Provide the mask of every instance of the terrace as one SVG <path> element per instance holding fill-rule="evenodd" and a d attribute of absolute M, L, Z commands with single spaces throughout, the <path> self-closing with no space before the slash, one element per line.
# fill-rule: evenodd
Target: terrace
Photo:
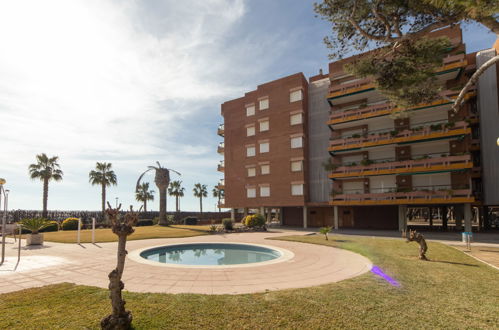
<path fill-rule="evenodd" d="M 401 161 L 381 160 L 376 161 L 366 160 L 362 161 L 359 165 L 355 164 L 343 165 L 334 168 L 329 178 L 334 179 L 363 176 L 370 176 L 407 173 L 411 174 L 442 171 L 448 171 L 472 168 L 473 164 L 471 159 L 471 155 L 454 155 L 443 154 L 439 155 L 425 155 L 418 159 L 414 159 Z"/>
<path fill-rule="evenodd" d="M 372 189 L 376 192 L 365 193 L 354 191 L 346 193 L 346 191 L 340 192 L 333 192 L 330 204 L 333 205 L 410 205 L 462 203 L 471 203 L 475 201 L 471 189 L 451 189 L 451 186 L 414 186 L 411 191 L 397 191 L 397 188 Z"/>
<path fill-rule="evenodd" d="M 429 103 L 422 104 L 408 109 L 403 109 L 399 108 L 394 104 L 387 100 L 382 103 L 369 104 L 367 103 L 360 104 L 356 107 L 345 110 L 335 110 L 331 111 L 330 118 L 327 124 L 331 125 L 354 121 L 371 118 L 389 115 L 393 113 L 409 110 L 419 110 L 453 104 L 452 103 L 452 99 L 456 98 L 459 92 L 454 90 L 448 90 L 441 93 L 442 99 Z M 466 94 L 465 99 L 468 99 L 477 94 L 473 91 L 471 91 Z"/>
<path fill-rule="evenodd" d="M 471 130 L 466 122 L 460 121 L 461 122 L 451 123 L 440 122 L 433 124 L 429 123 L 399 132 L 395 130 L 389 130 L 371 131 L 366 133 L 362 136 L 357 134 L 350 137 L 344 138 L 332 139 L 330 142 L 329 152 L 332 153 L 339 151 L 343 151 L 391 144 L 400 144 L 409 143 L 417 141 L 441 139 L 460 135 L 471 134 Z"/>

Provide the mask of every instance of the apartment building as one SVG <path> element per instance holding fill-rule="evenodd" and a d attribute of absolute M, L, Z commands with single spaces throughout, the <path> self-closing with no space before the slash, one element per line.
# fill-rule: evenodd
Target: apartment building
<path fill-rule="evenodd" d="M 219 149 L 225 159 L 218 167 L 224 174 L 225 201 L 223 206 L 246 213 L 255 211 L 278 217 L 283 224 L 294 226 L 333 226 L 337 228 L 371 228 L 404 230 L 414 211 L 421 207 L 440 210 L 442 227 L 447 228 L 447 217 L 452 217 L 456 224 L 470 232 L 473 216 L 486 222 L 487 206 L 499 205 L 499 191 L 492 182 L 499 179 L 499 149 L 493 140 L 499 136 L 499 120 L 497 86 L 498 70 L 481 78 L 479 84 L 467 92 L 465 105 L 456 113 L 451 110 L 452 99 L 456 98 L 462 85 L 476 69 L 476 62 L 483 62 L 497 51 L 497 47 L 477 54 L 466 54 L 460 27 L 454 27 L 433 32 L 434 36 L 446 35 L 453 45 L 435 74 L 442 87 L 441 98 L 429 104 L 421 104 L 410 109 L 403 109 L 392 103 L 379 93 L 370 79 L 358 79 L 344 72 L 344 65 L 357 59 L 360 55 L 329 64 L 329 73 L 310 77 L 308 81 L 300 73 L 261 85 L 241 98 L 225 102 L 222 106 L 223 126 L 219 127 L 219 134 L 225 138 Z"/>

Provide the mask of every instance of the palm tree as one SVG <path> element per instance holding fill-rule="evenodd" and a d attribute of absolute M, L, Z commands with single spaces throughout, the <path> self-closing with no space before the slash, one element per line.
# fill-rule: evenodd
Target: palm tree
<path fill-rule="evenodd" d="M 89 182 L 93 185 L 101 185 L 101 193 L 102 213 L 103 219 L 105 218 L 106 196 L 106 187 L 113 185 L 117 185 L 117 179 L 114 171 L 111 169 L 113 164 L 104 162 L 103 163 L 97 162 L 94 170 L 89 171 Z"/>
<path fill-rule="evenodd" d="M 160 208 L 159 225 L 168 225 L 166 214 L 166 199 L 167 189 L 169 185 L 170 181 L 170 177 L 169 172 L 172 171 L 180 175 L 181 174 L 171 169 L 165 168 L 161 166 L 159 162 L 156 162 L 158 166 L 157 167 L 153 166 L 148 166 L 148 170 L 141 174 L 137 182 L 136 191 L 138 190 L 138 187 L 142 178 L 148 171 L 155 170 L 155 183 L 158 188 L 160 195 Z"/>
<path fill-rule="evenodd" d="M 176 202 L 176 212 L 180 212 L 180 206 L 179 197 L 183 197 L 185 189 L 181 186 L 182 181 L 178 180 L 171 182 L 169 188 L 168 187 L 168 192 L 170 196 L 175 196 Z"/>
<path fill-rule="evenodd" d="M 203 213 L 202 204 L 202 199 L 203 197 L 207 197 L 208 192 L 207 187 L 206 185 L 198 183 L 197 182 L 194 186 L 193 190 L 194 196 L 199 198 L 200 200 L 200 211 L 201 215 Z"/>
<path fill-rule="evenodd" d="M 139 201 L 143 202 L 143 206 L 144 212 L 147 212 L 147 201 L 153 201 L 154 199 L 153 190 L 149 190 L 149 184 L 148 182 L 144 182 L 138 186 L 138 190 L 136 192 L 136 200 Z"/>
<path fill-rule="evenodd" d="M 37 163 L 29 165 L 29 172 L 31 179 L 40 179 L 43 183 L 43 206 L 42 217 L 45 218 L 47 217 L 48 186 L 49 181 L 53 180 L 56 181 L 61 181 L 63 176 L 63 172 L 60 168 L 60 166 L 57 161 L 58 161 L 58 155 L 50 158 L 44 153 L 43 153 L 36 156 Z"/>
<path fill-rule="evenodd" d="M 220 203 L 221 198 L 225 197 L 224 196 L 224 191 L 225 190 L 221 189 L 218 185 L 214 187 L 212 191 L 214 197 L 218 199 L 218 208 L 219 212 L 221 212 Z"/>

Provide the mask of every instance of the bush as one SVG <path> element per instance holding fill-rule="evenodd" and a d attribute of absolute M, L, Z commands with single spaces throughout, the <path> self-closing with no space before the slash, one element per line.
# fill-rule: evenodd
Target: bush
<path fill-rule="evenodd" d="M 224 218 L 223 220 L 222 218 L 222 223 L 225 230 L 233 230 L 233 222 L 231 218 Z"/>
<path fill-rule="evenodd" d="M 59 225 L 57 221 L 49 221 L 49 224 L 44 228 L 38 231 L 41 232 L 55 232 L 59 230 Z"/>
<path fill-rule="evenodd" d="M 188 216 L 182 219 L 182 223 L 186 225 L 197 225 L 198 221 L 198 218 L 193 216 Z"/>
<path fill-rule="evenodd" d="M 264 216 L 260 214 L 256 214 L 252 215 L 248 215 L 245 219 L 245 223 L 244 223 L 246 226 L 251 228 L 256 227 L 262 227 L 264 226 L 266 221 L 265 220 Z"/>
<path fill-rule="evenodd" d="M 79 219 L 77 218 L 66 218 L 62 223 L 62 230 L 76 230 L 78 229 Z"/>
<path fill-rule="evenodd" d="M 50 225 L 50 223 L 47 219 L 41 218 L 25 218 L 20 221 L 22 228 L 29 230 L 32 234 L 36 234 L 43 229 Z"/>
<path fill-rule="evenodd" d="M 136 225 L 137 227 L 144 226 L 153 226 L 153 224 L 154 224 L 152 219 L 141 219 L 143 220 L 139 220 Z"/>

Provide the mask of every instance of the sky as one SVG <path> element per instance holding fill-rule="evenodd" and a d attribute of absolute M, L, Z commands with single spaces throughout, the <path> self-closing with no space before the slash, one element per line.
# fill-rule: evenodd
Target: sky
<path fill-rule="evenodd" d="M 172 180 L 181 180 L 187 192 L 181 200 L 181 210 L 199 211 L 199 200 L 192 195 L 192 187 L 198 182 L 208 185 L 210 196 L 203 203 L 205 211 L 215 211 L 216 199 L 211 196 L 211 190 L 224 175 L 215 169 L 222 158 L 216 151 L 218 143 L 223 139 L 216 135 L 217 127 L 223 120 L 220 114 L 220 104 L 255 89 L 259 84 L 302 71 L 307 77 L 317 74 L 322 67 L 327 72 L 328 50 L 321 40 L 329 33 L 328 23 L 314 16 L 312 0 L 150 0 L 146 1 L 90 0 L 2 0 L 0 4 L 0 177 L 7 179 L 5 188 L 10 190 L 9 209 L 42 209 L 42 182 L 29 179 L 28 167 L 40 153 L 58 157 L 64 176 L 63 181 L 49 183 L 48 208 L 54 210 L 100 210 L 100 187 L 89 185 L 88 174 L 98 162 L 111 162 L 119 184 L 108 188 L 108 200 L 113 204 L 117 200 L 124 205 L 141 205 L 133 198 L 137 177 L 158 160 L 162 166 L 181 172 L 181 176 L 171 173 Z M 477 24 L 464 26 L 464 38 L 468 52 L 490 48 L 496 37 Z M 154 176 L 151 172 L 145 176 L 155 191 Z M 149 209 L 158 210 L 158 196 L 155 201 L 147 205 Z M 168 197 L 168 211 L 174 204 L 173 197 Z"/>

